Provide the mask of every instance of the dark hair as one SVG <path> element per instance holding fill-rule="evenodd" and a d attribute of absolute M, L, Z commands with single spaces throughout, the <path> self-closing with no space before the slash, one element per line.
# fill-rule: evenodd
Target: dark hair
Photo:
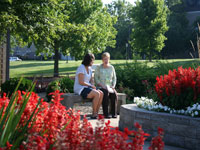
<path fill-rule="evenodd" d="M 82 63 L 83 65 L 88 66 L 89 66 L 93 59 L 95 59 L 95 56 L 93 54 L 89 53 L 85 55 L 83 60 Z"/>

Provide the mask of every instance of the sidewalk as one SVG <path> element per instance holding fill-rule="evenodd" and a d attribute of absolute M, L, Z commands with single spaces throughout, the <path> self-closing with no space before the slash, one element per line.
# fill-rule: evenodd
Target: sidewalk
<path fill-rule="evenodd" d="M 114 127 L 118 127 L 119 121 L 119 114 L 118 116 L 115 120 L 115 118 L 110 119 L 111 124 L 110 122 L 110 125 Z M 187 150 L 187 149 L 175 147 L 167 145 L 165 145 L 164 150 Z M 95 125 L 96 127 L 97 119 L 90 119 L 88 116 L 87 118 L 92 125 L 94 129 Z M 144 146 L 144 150 L 148 150 L 149 145 L 150 147 L 150 142 L 148 141 L 146 141 Z M 105 122 L 107 122 L 107 120 L 110 120 L 108 119 L 105 119 Z"/>

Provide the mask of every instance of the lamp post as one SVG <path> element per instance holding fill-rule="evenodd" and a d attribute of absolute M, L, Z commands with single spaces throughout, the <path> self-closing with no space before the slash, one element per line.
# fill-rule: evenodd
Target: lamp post
<path fill-rule="evenodd" d="M 9 80 L 9 76 L 10 62 L 9 58 L 10 56 L 10 29 L 7 29 L 6 43 L 7 44 L 6 51 L 6 80 Z"/>
<path fill-rule="evenodd" d="M 128 60 L 128 54 L 127 50 L 128 46 L 128 43 L 126 43 L 126 60 Z"/>

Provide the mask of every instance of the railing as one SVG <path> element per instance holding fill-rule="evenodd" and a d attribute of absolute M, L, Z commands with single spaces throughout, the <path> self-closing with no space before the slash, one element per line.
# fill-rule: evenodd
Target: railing
<path fill-rule="evenodd" d="M 36 82 L 36 92 L 45 92 L 47 87 L 49 83 L 53 81 L 63 77 L 67 77 L 73 79 L 74 79 L 76 72 L 69 72 L 65 73 L 60 73 L 59 72 L 58 77 L 53 77 L 53 73 L 52 76 L 49 76 L 49 74 L 39 74 L 35 75 L 32 77 L 24 77 L 31 80 L 34 82 Z"/>

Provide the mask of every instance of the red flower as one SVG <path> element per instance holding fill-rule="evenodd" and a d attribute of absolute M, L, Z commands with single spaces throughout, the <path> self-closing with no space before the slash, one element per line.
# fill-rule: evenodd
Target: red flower
<path fill-rule="evenodd" d="M 27 136 L 24 137 L 24 140 L 19 148 L 22 150 L 25 149 L 32 150 L 36 149 L 40 150 L 55 149 L 71 149 L 75 150 L 80 149 L 85 150 L 100 149 L 107 150 L 114 149 L 112 150 L 122 149 L 120 150 L 129 149 L 133 149 L 142 150 L 146 137 L 150 135 L 146 133 L 142 130 L 142 126 L 138 123 L 135 123 L 135 127 L 137 128 L 137 131 L 131 131 L 126 128 L 124 129 L 124 133 L 117 128 L 110 127 L 110 119 L 105 124 L 103 117 L 99 115 L 99 119 L 95 131 L 92 127 L 90 121 L 89 123 L 85 116 L 81 121 L 80 112 L 74 112 L 72 109 L 66 110 L 59 101 L 61 100 L 59 91 L 55 91 L 57 92 L 52 93 L 53 97 L 53 102 L 49 103 L 42 101 L 38 107 L 35 112 L 35 119 L 31 120 L 31 121 L 28 127 L 28 131 Z M 18 129 L 24 126 L 29 119 L 32 113 L 35 109 L 38 103 L 39 99 L 38 95 L 34 93 L 31 93 L 29 100 L 23 113 L 19 124 Z M 4 104 L 6 108 L 10 100 L 5 97 L 0 98 L 0 110 Z M 24 98 L 20 96 L 18 96 L 16 100 L 20 102 L 16 105 L 20 106 Z M 12 148 L 12 143 L 7 142 L 7 149 Z M 135 137 L 128 143 L 129 135 L 133 135 Z M 23 94 L 24 93 L 18 92 L 19 95 Z"/>
<path fill-rule="evenodd" d="M 13 145 L 11 144 L 7 141 L 6 143 L 7 147 L 8 150 L 10 150 Z"/>
<path fill-rule="evenodd" d="M 155 90 L 159 98 L 161 103 L 170 107 L 175 107 L 174 104 L 183 103 L 183 100 L 188 101 L 184 104 L 188 104 L 190 105 L 191 104 L 195 102 L 193 101 L 194 99 L 196 103 L 196 100 L 199 99 L 200 91 L 200 68 L 199 66 L 196 70 L 189 68 L 184 69 L 181 67 L 179 67 L 177 71 L 175 70 L 171 71 L 170 69 L 169 72 L 167 75 L 161 76 L 156 78 Z M 186 91 L 191 97 L 191 103 L 188 103 L 188 102 L 189 97 L 186 97 L 185 95 Z M 182 106 L 182 108 L 180 108 L 177 106 L 179 108 L 174 108 L 177 109 L 183 109 L 189 106 Z"/>

